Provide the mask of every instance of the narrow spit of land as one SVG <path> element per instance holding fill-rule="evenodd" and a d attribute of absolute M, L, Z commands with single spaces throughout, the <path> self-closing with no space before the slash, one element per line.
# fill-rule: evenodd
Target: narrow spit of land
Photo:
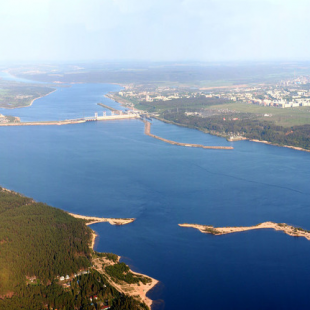
<path fill-rule="evenodd" d="M 86 220 L 86 225 L 88 226 L 97 223 L 107 222 L 112 225 L 116 225 L 120 226 L 121 225 L 125 225 L 133 222 L 134 220 L 135 222 L 135 218 L 101 218 L 97 217 L 85 216 L 71 213 L 67 213 L 72 217 L 84 220 Z M 93 249 L 95 244 L 95 240 L 97 236 L 97 235 L 93 229 L 92 231 L 92 235 L 91 248 Z"/>
<path fill-rule="evenodd" d="M 87 221 L 86 225 L 91 225 L 97 223 L 103 222 L 107 222 L 111 224 L 112 225 L 125 225 L 133 222 L 134 220 L 135 222 L 135 218 L 102 218 L 98 217 L 86 216 L 70 213 L 68 214 L 76 218 L 85 220 Z"/>
<path fill-rule="evenodd" d="M 177 224 L 181 227 L 186 227 L 198 229 L 200 232 L 205 233 L 216 235 L 221 235 L 233 233 L 246 231 L 260 229 L 273 229 L 278 231 L 282 231 L 288 235 L 295 237 L 303 237 L 310 241 L 310 231 L 284 223 L 276 223 L 267 221 L 269 222 L 264 222 L 254 226 L 244 227 L 243 226 L 239 227 L 217 227 L 205 225 L 193 224 Z"/>
<path fill-rule="evenodd" d="M 183 146 L 188 147 L 192 147 L 208 149 L 215 149 L 232 150 L 233 148 L 234 147 L 216 146 L 206 146 L 198 144 L 181 143 L 165 139 L 155 135 L 151 134 L 150 131 L 151 126 L 150 122 L 145 121 L 145 134 L 156 139 L 160 140 L 173 145 Z"/>

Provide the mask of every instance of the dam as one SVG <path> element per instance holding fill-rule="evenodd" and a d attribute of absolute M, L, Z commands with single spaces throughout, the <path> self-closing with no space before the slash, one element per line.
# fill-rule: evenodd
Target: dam
<path fill-rule="evenodd" d="M 59 125 L 78 124 L 93 121 L 107 121 L 112 120 L 133 119 L 140 118 L 140 115 L 137 113 L 127 112 L 129 113 L 124 113 L 121 111 L 117 111 L 118 113 L 117 114 L 113 111 L 112 110 L 111 115 L 107 115 L 105 111 L 104 111 L 102 115 L 103 116 L 98 115 L 97 111 L 94 116 L 75 119 L 62 120 L 58 121 L 51 121 L 29 122 L 16 122 L 4 123 L 0 123 L 0 127 L 9 126 L 42 126 L 55 125 Z"/>

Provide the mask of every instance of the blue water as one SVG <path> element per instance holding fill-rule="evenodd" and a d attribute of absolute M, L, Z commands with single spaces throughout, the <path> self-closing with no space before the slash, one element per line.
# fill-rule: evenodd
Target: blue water
<path fill-rule="evenodd" d="M 264 230 L 221 236 L 202 235 L 198 230 L 182 228 L 176 224 L 184 222 L 225 226 L 253 225 L 265 221 L 284 222 L 310 229 L 309 179 L 310 153 L 245 141 L 230 143 L 223 139 L 192 130 L 167 124 L 154 120 L 152 127 L 153 133 L 172 140 L 213 145 L 234 145 L 234 151 L 194 149 L 171 145 L 144 135 L 144 125 L 139 119 L 107 122 L 93 122 L 76 125 L 0 128 L 0 185 L 68 211 L 88 215 L 108 217 L 133 217 L 137 219 L 134 223 L 120 227 L 102 223 L 91 226 L 100 234 L 96 244 L 96 250 L 116 253 L 135 270 L 149 275 L 159 280 L 160 284 L 148 295 L 156 301 L 156 309 L 309 309 L 310 267 L 308 262 L 310 255 L 310 242 L 301 238 L 294 238 L 272 230 Z M 88 115 L 100 110 L 96 103 L 101 102 L 115 106 L 118 105 L 103 96 L 107 91 L 119 89 L 116 85 L 85 84 L 59 89 L 51 95 L 35 101 L 32 107 L 10 111 L 24 120 L 62 119 L 78 116 L 83 111 Z"/>

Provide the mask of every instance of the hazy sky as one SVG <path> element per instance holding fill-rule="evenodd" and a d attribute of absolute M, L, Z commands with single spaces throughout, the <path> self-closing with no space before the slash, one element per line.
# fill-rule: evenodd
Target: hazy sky
<path fill-rule="evenodd" d="M 53 60 L 58 61 L 71 60 L 75 61 L 82 60 L 199 60 L 203 61 L 284 59 L 293 60 L 310 60 L 310 42 L 309 38 L 310 28 L 310 0 L 304 0 L 0 0 L 0 61 L 13 60 Z"/>

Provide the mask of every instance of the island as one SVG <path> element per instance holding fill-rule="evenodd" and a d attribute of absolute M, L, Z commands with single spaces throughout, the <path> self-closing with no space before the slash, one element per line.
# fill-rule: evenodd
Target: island
<path fill-rule="evenodd" d="M 273 229 L 278 231 L 282 231 L 287 234 L 291 236 L 298 237 L 303 237 L 310 241 L 310 231 L 299 227 L 295 227 L 291 225 L 284 223 L 276 223 L 268 221 L 254 226 L 226 227 L 216 227 L 208 225 L 192 224 L 183 223 L 185 224 L 177 224 L 181 227 L 185 227 L 198 229 L 200 232 L 215 235 L 222 235 L 252 230 L 263 229 Z"/>
<path fill-rule="evenodd" d="M 76 215 L 71 215 L 67 212 L 36 201 L 17 193 L 0 187 L 0 309 L 5 310 L 22 308 L 27 309 L 124 309 L 145 310 L 151 308 L 152 300 L 146 297 L 147 292 L 159 282 L 147 276 L 133 272 L 125 263 L 121 262 L 118 255 L 110 253 L 101 253 L 94 251 L 95 232 L 88 225 L 101 222 L 108 222 L 114 225 L 124 225 L 132 222 L 136 219 L 121 219 L 99 218 Z"/>

